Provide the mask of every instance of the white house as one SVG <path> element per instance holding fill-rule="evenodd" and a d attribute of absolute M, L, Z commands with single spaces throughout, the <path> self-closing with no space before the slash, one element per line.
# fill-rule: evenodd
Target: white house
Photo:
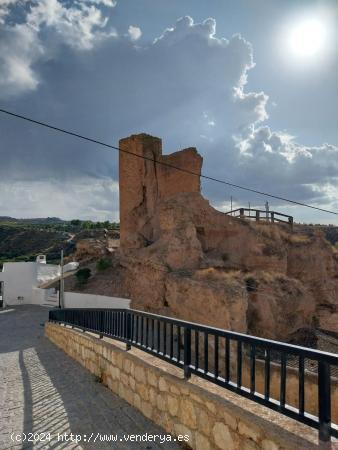
<path fill-rule="evenodd" d="M 3 269 L 0 273 L 0 307 L 15 305 L 30 304 L 43 305 L 53 307 L 58 307 L 59 303 L 59 293 L 56 287 L 50 287 L 61 279 L 61 269 L 59 265 L 47 264 L 45 255 L 39 255 L 34 262 L 8 262 L 3 264 Z M 68 308 L 130 308 L 130 299 L 71 292 L 64 292 L 63 307 Z M 65 265 L 63 268 L 64 278 L 75 273 L 79 266 L 78 262 L 72 262 Z"/>
<path fill-rule="evenodd" d="M 3 264 L 3 268 L 0 274 L 0 294 L 2 297 L 3 306 L 10 305 L 30 304 L 35 303 L 34 292 L 34 288 L 38 287 L 41 283 L 46 282 L 60 276 L 60 266 L 58 265 L 47 264 L 45 255 L 38 255 L 35 262 L 7 262 Z"/>

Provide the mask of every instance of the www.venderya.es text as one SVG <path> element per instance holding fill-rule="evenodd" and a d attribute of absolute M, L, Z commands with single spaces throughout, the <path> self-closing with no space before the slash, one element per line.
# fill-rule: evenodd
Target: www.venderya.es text
<path fill-rule="evenodd" d="M 20 443 L 29 442 L 33 443 L 42 442 L 70 442 L 74 443 L 87 442 L 112 442 L 110 443 L 119 442 L 150 442 L 162 444 L 172 442 L 189 442 L 189 435 L 179 435 L 175 438 L 169 434 L 152 434 L 148 433 L 138 434 L 115 434 L 93 433 L 84 434 L 74 433 L 62 433 L 54 434 L 46 432 L 47 433 L 17 433 L 13 432 L 11 435 L 11 440 L 16 443 Z"/>

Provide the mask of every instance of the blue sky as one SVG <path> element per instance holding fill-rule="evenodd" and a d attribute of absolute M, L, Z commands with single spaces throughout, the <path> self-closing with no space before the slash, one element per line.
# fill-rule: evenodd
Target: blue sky
<path fill-rule="evenodd" d="M 338 174 L 338 35 L 338 5 L 337 1 L 287 0 L 188 1 L 180 0 L 83 0 L 76 2 L 56 0 L 31 1 L 1 0 L 0 5 L 0 106 L 115 144 L 121 138 L 132 133 L 146 132 L 163 138 L 164 153 L 195 145 L 204 157 L 204 172 L 209 175 L 337 211 Z M 67 218 L 117 219 L 118 211 L 117 154 L 2 116 L 0 120 L 0 215 L 23 217 L 55 215 Z M 231 194 L 237 205 L 263 206 L 267 199 L 210 183 L 203 183 L 203 192 L 216 207 L 227 210 Z M 295 220 L 328 223 L 338 222 L 334 216 L 294 207 L 272 200 L 271 207 L 294 214 Z"/>

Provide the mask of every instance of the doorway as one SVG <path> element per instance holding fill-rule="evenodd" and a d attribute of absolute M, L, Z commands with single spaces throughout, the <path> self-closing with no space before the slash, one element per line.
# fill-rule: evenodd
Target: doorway
<path fill-rule="evenodd" d="M 4 282 L 2 281 L 0 281 L 0 308 L 3 308 L 5 306 L 4 303 Z"/>

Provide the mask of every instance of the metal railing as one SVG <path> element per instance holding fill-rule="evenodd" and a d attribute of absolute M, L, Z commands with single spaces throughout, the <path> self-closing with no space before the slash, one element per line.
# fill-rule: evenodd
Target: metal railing
<path fill-rule="evenodd" d="M 338 366 L 338 355 L 307 348 L 210 327 L 134 310 L 118 309 L 61 309 L 49 311 L 49 321 L 61 323 L 112 338 L 125 342 L 128 350 L 133 346 L 139 348 L 183 369 L 186 378 L 194 374 L 296 420 L 319 430 L 319 440 L 329 441 L 331 436 L 338 437 L 338 425 L 331 423 L 331 383 L 330 368 Z M 317 367 L 318 410 L 316 415 L 310 414 L 305 401 L 307 366 L 309 362 Z M 287 405 L 287 380 L 288 376 L 287 361 L 298 359 L 298 407 Z M 277 367 L 279 374 L 279 395 L 273 395 L 270 388 L 271 374 Z M 256 384 L 256 367 L 259 363 L 263 369 L 264 375 L 263 392 L 258 392 Z"/>
<path fill-rule="evenodd" d="M 293 225 L 293 217 L 291 216 L 274 211 L 270 211 L 254 209 L 250 208 L 239 208 L 234 210 L 226 212 L 225 214 L 230 215 L 237 218 L 252 219 L 258 222 L 262 221 L 263 222 L 279 223 L 288 224 L 291 228 Z"/>

